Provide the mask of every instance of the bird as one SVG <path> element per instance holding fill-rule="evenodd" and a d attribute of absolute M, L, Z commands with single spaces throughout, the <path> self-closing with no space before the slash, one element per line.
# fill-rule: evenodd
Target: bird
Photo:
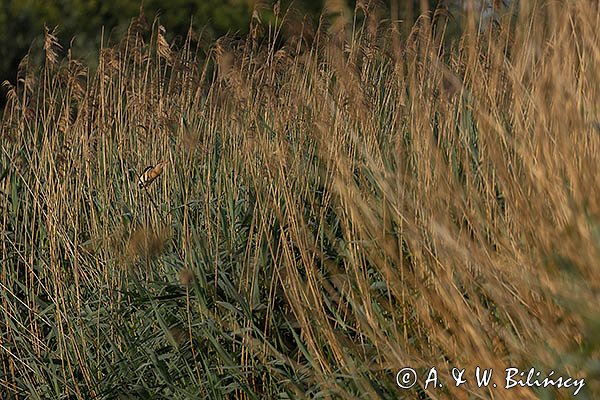
<path fill-rule="evenodd" d="M 154 166 L 150 166 L 146 167 L 142 174 L 140 176 L 138 180 L 138 184 L 140 189 L 147 189 L 156 178 L 162 174 L 164 166 L 168 162 L 164 161 L 160 161 Z"/>

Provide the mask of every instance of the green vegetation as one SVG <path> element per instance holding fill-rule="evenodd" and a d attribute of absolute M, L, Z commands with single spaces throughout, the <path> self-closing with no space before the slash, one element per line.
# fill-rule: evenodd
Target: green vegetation
<path fill-rule="evenodd" d="M 254 6 L 258 6 L 259 14 L 266 10 L 267 2 L 244 0 L 171 0 L 167 2 L 156 0 L 135 1 L 125 0 L 97 1 L 81 0 L 64 1 L 54 0 L 5 0 L 0 5 L 0 78 L 14 82 L 19 63 L 34 41 L 34 47 L 43 41 L 44 25 L 53 30 L 56 26 L 62 47 L 69 47 L 89 64 L 96 64 L 97 51 L 101 44 L 102 37 L 100 33 L 104 30 L 104 40 L 122 37 L 132 19 L 138 15 L 142 4 L 150 22 L 156 17 L 160 17 L 161 23 L 169 28 L 168 37 L 185 36 L 191 24 L 202 31 L 203 35 L 211 40 L 227 33 L 239 33 L 245 36 L 251 19 Z M 304 12 L 308 11 L 315 19 L 321 10 L 321 2 L 295 1 L 296 7 Z M 283 1 L 283 7 L 287 7 L 291 1 Z M 260 7 L 261 2 L 266 4 Z"/>
<path fill-rule="evenodd" d="M 172 0 L 168 1 L 152 0 L 136 1 L 126 0 L 94 1 L 70 0 L 6 0 L 0 3 L 0 80 L 15 82 L 19 64 L 33 44 L 34 51 L 43 40 L 45 26 L 52 30 L 57 29 L 59 41 L 63 47 L 70 48 L 91 67 L 97 66 L 97 53 L 102 41 L 117 40 L 123 36 L 132 19 L 137 16 L 142 5 L 150 22 L 155 18 L 160 18 L 160 23 L 169 28 L 166 37 L 172 40 L 185 37 L 190 26 L 201 32 L 206 44 L 225 34 L 246 35 L 253 15 L 272 22 L 272 6 L 278 2 L 282 10 L 294 6 L 292 13 L 307 16 L 309 20 L 317 21 L 321 12 L 338 13 L 352 6 L 344 0 L 278 0 Z M 398 11 L 406 21 L 412 21 L 420 6 L 434 7 L 437 1 L 402 1 Z M 4 107 L 5 99 L 2 92 L 0 107 Z"/>
<path fill-rule="evenodd" d="M 571 398 L 574 389 L 454 387 L 451 368 L 531 368 L 587 380 L 578 397 L 591 399 L 598 392 L 600 256 L 600 93 L 597 1 L 522 2 L 515 18 L 507 14 L 498 26 L 481 33 L 469 17 L 458 27 L 459 41 L 444 40 L 451 20 L 443 10 L 426 14 L 405 35 L 382 16 L 384 11 L 360 2 L 355 19 L 333 14 L 317 26 L 292 13 L 272 9 L 270 19 L 252 19 L 246 40 L 226 36 L 208 46 L 195 31 L 177 45 L 165 34 L 164 22 L 136 18 L 120 38 L 100 50 L 96 69 L 58 48 L 58 39 L 49 29 L 43 41 L 44 57 L 27 57 L 15 85 L 5 83 L 7 98 L 0 139 L 0 399 L 401 398 Z M 422 373 L 436 366 L 443 388 L 423 390 L 424 378 L 409 391 L 398 388 L 395 374 L 407 365 Z M 139 174 L 164 159 L 164 171 L 146 190 L 138 187 Z"/>

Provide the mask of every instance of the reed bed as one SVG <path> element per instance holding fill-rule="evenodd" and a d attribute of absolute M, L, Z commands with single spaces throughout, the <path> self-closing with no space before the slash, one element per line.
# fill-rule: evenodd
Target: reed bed
<path fill-rule="evenodd" d="M 573 390 L 523 387 L 508 390 L 453 384 L 451 368 L 530 368 L 586 379 L 578 398 L 592 398 L 599 392 L 600 321 L 600 85 L 599 6 L 594 0 L 520 2 L 485 30 L 478 29 L 475 18 L 453 19 L 444 8 L 422 15 L 407 35 L 385 17 L 388 11 L 360 1 L 349 18 L 325 16 L 317 24 L 275 8 L 270 22 L 255 15 L 247 38 L 225 37 L 209 44 L 191 28 L 187 37 L 169 42 L 166 28 L 140 14 L 120 40 L 104 42 L 96 69 L 81 63 L 69 49 L 62 49 L 54 31 L 47 29 L 41 58 L 32 53 L 22 61 L 17 82 L 4 84 L 9 101 L 2 118 L 0 166 L 0 391 L 2 399 L 393 398 L 446 399 L 491 398 L 571 398 Z M 395 373 L 408 365 L 420 372 L 419 383 L 407 391 L 398 387 Z M 147 189 L 138 188 L 138 175 L 162 159 L 165 171 Z M 436 366 L 443 388 L 425 389 L 422 374 Z M 462 33 L 453 39 L 445 34 L 451 25 Z"/>

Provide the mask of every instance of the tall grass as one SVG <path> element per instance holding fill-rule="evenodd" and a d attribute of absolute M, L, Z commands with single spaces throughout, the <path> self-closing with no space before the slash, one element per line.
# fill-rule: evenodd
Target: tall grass
<path fill-rule="evenodd" d="M 137 17 L 122 41 L 103 45 L 95 72 L 59 46 L 54 32 L 47 31 L 43 59 L 25 58 L 16 84 L 5 83 L 9 99 L 2 121 L 0 168 L 1 245 L 0 250 L 0 391 L 2 399 L 269 398 L 570 398 L 573 390 L 518 387 L 510 390 L 453 385 L 451 368 L 534 368 L 587 379 L 580 399 L 599 393 L 600 317 L 600 86 L 599 7 L 593 0 L 523 2 L 483 33 L 470 17 L 459 23 L 441 9 L 421 16 L 407 37 L 384 19 L 386 11 L 360 3 L 348 22 L 323 18 L 319 26 L 275 10 L 272 24 L 254 18 L 248 39 L 223 38 L 208 47 L 194 30 L 178 43 L 168 43 L 164 27 Z M 422 374 L 435 365 L 444 387 L 424 390 L 423 379 L 409 391 L 396 385 L 396 372 L 409 365 Z M 165 171 L 147 191 L 137 188 L 138 174 L 160 160 L 168 161 Z M 458 24 L 463 33 L 457 40 L 444 36 L 449 24 Z"/>

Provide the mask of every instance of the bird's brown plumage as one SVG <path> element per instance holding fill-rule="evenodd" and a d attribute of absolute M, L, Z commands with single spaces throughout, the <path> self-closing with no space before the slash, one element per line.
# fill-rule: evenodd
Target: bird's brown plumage
<path fill-rule="evenodd" d="M 160 161 L 154 166 L 148 166 L 140 176 L 138 182 L 139 187 L 142 189 L 148 188 L 155 179 L 162 174 L 166 161 Z"/>

